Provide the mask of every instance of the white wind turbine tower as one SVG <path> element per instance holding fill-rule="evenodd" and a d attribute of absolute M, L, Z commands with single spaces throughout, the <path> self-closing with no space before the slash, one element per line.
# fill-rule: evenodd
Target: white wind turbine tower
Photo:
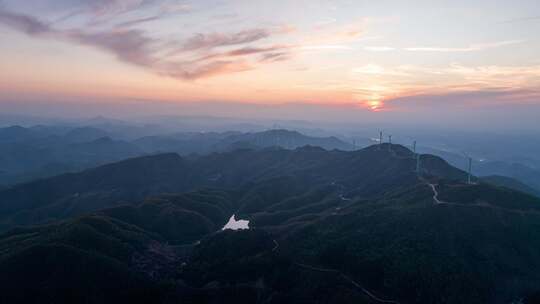
<path fill-rule="evenodd" d="M 406 140 L 410 140 L 412 141 L 412 145 L 410 146 L 412 151 L 413 151 L 414 154 L 416 154 L 417 142 L 413 137 L 402 135 L 400 135 L 400 138 L 405 138 Z"/>
<path fill-rule="evenodd" d="M 415 171 L 418 175 L 420 173 L 420 169 L 421 165 L 420 160 L 420 155 L 421 154 L 417 153 L 417 140 L 416 140 L 412 137 L 404 135 L 403 135 L 399 137 L 401 138 L 402 137 L 406 139 L 407 140 L 412 140 L 412 146 L 409 146 L 411 149 L 413 153 L 413 156 L 416 162 Z"/>
<path fill-rule="evenodd" d="M 416 171 L 419 175 L 420 171 L 420 154 L 416 153 L 415 156 L 416 154 Z"/>
<path fill-rule="evenodd" d="M 416 152 L 417 141 L 415 139 L 413 142 L 413 152 L 415 156 L 416 160 L 416 173 L 419 174 L 420 172 L 420 154 Z"/>
<path fill-rule="evenodd" d="M 468 177 L 467 182 L 469 185 L 472 184 L 472 179 L 471 181 L 472 172 L 471 174 L 472 168 L 472 159 L 467 153 L 463 152 L 462 152 L 464 156 L 465 156 L 468 161 Z"/>
<path fill-rule="evenodd" d="M 412 145 L 411 147 L 412 149 L 414 159 L 415 157 L 416 165 L 415 171 L 418 175 L 420 172 L 420 155 L 421 154 L 417 153 L 417 141 L 413 138 L 409 136 L 402 136 L 410 140 L 412 140 Z"/>
<path fill-rule="evenodd" d="M 407 141 L 411 140 L 412 141 L 412 145 L 411 146 L 407 146 L 412 150 L 415 155 L 416 153 L 416 139 L 413 139 L 415 138 L 409 136 L 403 135 L 404 136 L 400 136 L 400 138 L 402 137 L 405 139 L 402 141 Z"/>

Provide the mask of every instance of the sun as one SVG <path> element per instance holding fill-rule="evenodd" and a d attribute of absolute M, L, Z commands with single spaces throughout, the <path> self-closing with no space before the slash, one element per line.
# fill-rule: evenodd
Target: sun
<path fill-rule="evenodd" d="M 373 111 L 378 111 L 382 108 L 383 104 L 380 100 L 371 100 L 370 102 L 369 100 L 367 104 L 369 109 Z"/>
<path fill-rule="evenodd" d="M 365 106 L 370 110 L 375 112 L 383 110 L 384 106 L 384 101 L 383 103 L 382 99 L 378 96 L 368 99 L 365 103 Z"/>
<path fill-rule="evenodd" d="M 385 97 L 380 94 L 376 93 L 373 93 L 369 95 L 364 97 L 364 99 L 363 106 L 369 110 L 375 112 L 383 110 L 384 106 L 383 98 Z"/>

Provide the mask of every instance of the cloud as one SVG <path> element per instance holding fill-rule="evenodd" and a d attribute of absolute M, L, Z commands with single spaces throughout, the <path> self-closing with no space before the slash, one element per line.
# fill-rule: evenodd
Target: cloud
<path fill-rule="evenodd" d="M 1 9 L 0 5 L 0 22 L 9 27 L 16 30 L 24 33 L 28 35 L 41 35 L 53 32 L 49 25 L 29 16 L 16 14 L 13 14 Z"/>
<path fill-rule="evenodd" d="M 497 105 L 510 105 L 518 103 L 523 104 L 538 104 L 538 98 L 540 94 L 539 90 L 507 89 L 501 89 L 494 88 L 490 89 L 475 89 L 455 92 L 436 92 L 429 94 L 417 94 L 386 100 L 386 103 L 392 106 L 401 108 L 414 107 L 415 109 L 426 108 L 431 110 L 435 109 L 450 108 L 462 108 L 481 107 Z"/>
<path fill-rule="evenodd" d="M 159 1 L 157 0 L 80 0 L 76 1 L 72 1 L 69 3 L 78 7 L 77 13 L 82 14 L 89 14 L 96 18 L 113 16 L 129 12 L 137 9 L 145 5 L 153 4 Z"/>
<path fill-rule="evenodd" d="M 233 61 L 219 60 L 217 61 L 213 61 L 200 65 L 188 65 L 184 63 L 174 62 L 176 63 L 167 63 L 161 66 L 161 74 L 181 79 L 192 80 L 210 77 L 222 74 L 236 73 L 250 70 L 254 68 L 244 61 Z"/>
<path fill-rule="evenodd" d="M 115 30 L 111 31 L 94 33 L 88 33 L 76 31 L 68 32 L 64 33 L 65 37 L 69 40 L 77 42 L 84 45 L 93 46 L 114 54 L 120 60 L 142 66 L 151 67 L 152 65 L 157 59 L 153 58 L 152 54 L 151 46 L 156 40 L 144 36 L 143 32 L 138 30 Z"/>
<path fill-rule="evenodd" d="M 178 3 L 172 0 L 71 0 L 67 1 L 57 0 L 54 7 L 56 11 L 69 11 L 65 15 L 56 20 L 57 23 L 65 21 L 74 17 L 79 17 L 87 22 L 89 26 L 112 24 L 116 24 L 116 26 L 123 27 L 133 26 L 141 23 L 153 21 L 168 16 L 191 11 L 191 6 L 186 4 Z M 133 19 L 133 15 L 138 15 L 139 11 L 148 11 L 152 13 L 148 16 L 144 17 L 139 16 Z"/>
<path fill-rule="evenodd" d="M 369 47 L 364 47 L 364 50 L 372 52 L 383 52 L 392 51 L 396 50 L 396 49 L 392 47 L 382 46 L 367 46 Z"/>
<path fill-rule="evenodd" d="M 345 45 L 307 45 L 305 46 L 300 46 L 299 49 L 304 50 L 353 50 L 353 48 Z"/>
<path fill-rule="evenodd" d="M 459 48 L 437 47 L 414 47 L 404 48 L 405 51 L 420 52 L 472 52 L 501 47 L 511 45 L 519 44 L 525 42 L 522 40 L 510 40 L 504 41 L 491 43 L 475 44 L 471 45 L 467 47 Z"/>
<path fill-rule="evenodd" d="M 244 44 L 253 42 L 270 37 L 270 32 L 265 29 L 253 29 L 251 30 L 246 30 L 231 34 L 216 33 L 204 34 L 196 34 L 187 40 L 183 46 L 183 51 L 190 51 L 202 49 L 208 49 L 220 47 Z"/>
<path fill-rule="evenodd" d="M 134 19 L 123 22 L 116 25 L 116 27 L 125 28 L 132 27 L 136 25 L 153 21 L 158 20 L 163 16 L 161 15 L 154 15 L 152 16 Z"/>
<path fill-rule="evenodd" d="M 178 3 L 174 1 L 175 2 L 168 2 L 164 3 L 160 6 L 160 10 L 163 12 L 172 13 L 184 13 L 189 12 L 192 10 L 192 6 L 188 4 L 182 3 Z"/>
<path fill-rule="evenodd" d="M 531 17 L 527 17 L 512 19 L 501 22 L 499 23 L 502 24 L 518 23 L 523 22 L 536 21 L 540 20 L 540 16 L 533 16 Z"/>
<path fill-rule="evenodd" d="M 275 52 L 271 53 L 262 54 L 259 61 L 263 62 L 276 62 L 288 60 L 290 57 L 290 53 L 286 52 Z"/>
<path fill-rule="evenodd" d="M 495 87 L 512 88 L 540 87 L 540 66 L 536 65 L 522 66 L 499 66 L 495 65 L 487 66 L 471 67 L 458 64 L 453 64 L 441 70 L 442 73 L 450 75 L 455 75 L 462 78 L 467 83 L 478 87 L 497 86 Z"/>
<path fill-rule="evenodd" d="M 89 31 L 80 29 L 62 30 L 56 29 L 32 16 L 13 13 L 0 8 L 0 23 L 15 30 L 31 36 L 53 39 L 89 46 L 105 51 L 114 55 L 118 60 L 145 68 L 157 74 L 188 80 L 192 80 L 214 76 L 221 74 L 234 73 L 255 69 L 254 63 L 267 63 L 289 59 L 288 46 L 255 47 L 247 45 L 241 48 L 215 54 L 204 54 L 210 50 L 221 47 L 248 44 L 271 36 L 272 30 L 258 28 L 229 34 L 223 33 L 198 34 L 188 39 L 183 45 L 181 49 L 168 52 L 169 55 L 157 55 L 173 43 L 150 37 L 143 31 L 136 29 L 130 29 L 129 24 L 107 30 Z M 142 5 L 145 1 L 118 1 L 126 5 Z M 248 56 L 264 54 L 250 64 L 246 59 Z M 193 55 L 200 57 L 198 60 L 188 59 Z M 145 22 L 153 18 L 146 18 L 146 20 L 135 20 L 135 22 Z M 199 56 L 199 52 L 206 55 Z"/>
<path fill-rule="evenodd" d="M 247 47 L 230 51 L 226 53 L 229 56 L 239 56 L 255 54 L 262 53 L 271 52 L 287 48 L 286 46 L 275 46 L 271 47 L 266 47 L 262 48 L 258 47 Z"/>
<path fill-rule="evenodd" d="M 292 46 L 280 45 L 265 47 L 253 47 L 249 46 L 231 50 L 229 51 L 218 53 L 213 53 L 202 57 L 194 61 L 206 61 L 210 59 L 221 59 L 229 57 L 239 57 L 256 55 L 261 54 L 260 61 L 272 61 L 269 59 L 277 59 L 278 53 L 282 59 L 289 58 L 292 50 Z"/>
<path fill-rule="evenodd" d="M 362 22 L 355 22 L 343 25 L 341 24 L 337 25 L 333 24 L 323 27 L 324 28 L 317 27 L 312 31 L 308 33 L 305 33 L 305 37 L 302 40 L 302 45 L 315 48 L 315 47 L 320 46 L 319 51 L 326 48 L 327 50 L 334 49 L 343 49 L 348 48 L 347 44 L 359 41 L 365 32 L 365 22 L 361 21 Z"/>
<path fill-rule="evenodd" d="M 406 69 L 402 67 L 392 68 L 387 68 L 374 64 L 369 64 L 364 66 L 352 69 L 353 74 L 354 73 L 360 74 L 377 75 L 402 76 L 407 76 L 411 75 L 409 73 L 405 71 Z"/>
<path fill-rule="evenodd" d="M 143 35 L 143 32 L 138 30 L 117 30 L 93 33 L 89 33 L 77 30 L 63 31 L 53 29 L 49 25 L 30 16 L 11 13 L 6 11 L 0 10 L 0 22 L 13 29 L 24 33 L 30 36 L 52 38 L 85 45 L 96 47 L 114 54 L 119 59 L 123 61 L 139 65 L 148 66 L 153 60 L 150 55 L 150 45 L 155 41 Z"/>
<path fill-rule="evenodd" d="M 70 18 L 83 16 L 83 18 L 87 18 L 90 24 L 96 24 L 105 23 L 109 21 L 114 21 L 118 16 L 132 12 L 141 8 L 144 6 L 150 6 L 161 2 L 164 0 L 55 0 L 50 3 L 43 1 L 47 4 L 46 7 L 57 12 L 67 12 L 64 16 L 57 20 L 57 22 L 61 22 L 70 19 Z"/>
<path fill-rule="evenodd" d="M 505 97 L 517 101 L 526 100 L 530 102 L 535 99 L 540 102 L 540 97 L 538 93 L 540 86 L 540 66 L 523 66 L 519 67 L 513 66 L 469 66 L 458 64 L 431 67 L 410 65 L 384 66 L 373 63 L 351 68 L 348 81 L 343 81 L 347 86 L 340 90 L 349 94 L 359 101 L 385 101 L 402 96 L 449 95 L 457 96 L 466 92 L 468 97 L 475 97 L 469 92 L 493 92 L 499 98 Z M 519 91 L 522 95 L 513 94 L 511 95 L 507 92 L 515 92 Z M 388 103 L 388 107 L 392 108 L 392 103 Z M 482 97 L 488 97 L 484 93 Z"/>

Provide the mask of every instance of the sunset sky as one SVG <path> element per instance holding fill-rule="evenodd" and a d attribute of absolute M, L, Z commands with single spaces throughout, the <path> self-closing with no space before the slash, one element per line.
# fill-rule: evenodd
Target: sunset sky
<path fill-rule="evenodd" d="M 346 106 L 366 112 L 412 111 L 424 107 L 510 107 L 524 105 L 538 105 L 540 100 L 540 6 L 537 0 L 422 1 L 304 0 L 271 1 L 253 0 L 209 1 L 137 0 L 0 0 L 0 95 L 12 102 L 24 103 L 30 100 L 121 100 L 153 100 L 157 102 L 218 102 L 268 104 L 319 104 L 331 106 Z"/>

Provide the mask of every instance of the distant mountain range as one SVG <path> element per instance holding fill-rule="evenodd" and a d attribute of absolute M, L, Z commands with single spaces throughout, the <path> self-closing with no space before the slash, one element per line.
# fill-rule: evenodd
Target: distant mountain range
<path fill-rule="evenodd" d="M 293 149 L 308 145 L 321 147 L 328 150 L 338 149 L 341 150 L 352 150 L 353 146 L 335 137 L 313 137 L 307 136 L 295 131 L 283 130 L 269 130 L 264 132 L 250 133 L 231 132 L 219 133 L 212 132 L 208 133 L 183 133 L 171 135 L 146 137 L 141 138 L 135 141 L 138 147 L 149 153 L 162 152 L 176 152 L 184 155 L 192 153 L 204 154 L 215 152 L 232 151 L 232 150 L 245 148 L 258 149 L 270 147 L 281 147 L 289 149 Z"/>
<path fill-rule="evenodd" d="M 93 126 L 40 125 L 26 128 L 18 126 L 0 128 L 0 185 L 5 186 L 53 176 L 68 172 L 75 172 L 132 157 L 162 153 L 174 152 L 182 155 L 199 154 L 203 155 L 216 152 L 232 151 L 236 149 L 259 149 L 278 146 L 289 150 L 308 145 L 321 147 L 328 150 L 336 149 L 346 151 L 372 144 L 374 140 L 357 138 L 355 146 L 336 137 L 319 137 L 307 136 L 295 131 L 279 129 L 247 133 L 231 131 L 223 132 L 188 132 L 137 137 L 134 133 L 162 132 L 158 127 L 150 126 L 146 131 L 123 122 L 98 117 L 87 122 Z M 535 195 L 540 194 L 540 170 L 524 164 L 514 162 L 477 160 L 473 159 L 473 173 L 478 176 L 494 176 L 509 177 L 522 183 L 521 189 Z M 418 151 L 440 156 L 456 167 L 463 168 L 466 160 L 462 155 L 427 147 L 421 146 Z"/>
<path fill-rule="evenodd" d="M 73 172 L 107 163 L 113 162 L 132 157 L 158 153 L 175 152 L 183 155 L 230 151 L 242 148 L 259 149 L 274 146 L 280 146 L 292 149 L 306 145 L 319 146 L 330 150 L 334 149 L 351 150 L 353 146 L 333 137 L 322 138 L 305 136 L 297 132 L 284 130 L 272 130 L 256 133 L 225 132 L 221 133 L 181 133 L 170 135 L 147 136 L 130 141 L 114 139 L 114 134 L 93 127 L 59 128 L 40 126 L 29 128 L 15 126 L 0 129 L 0 184 L 13 184 L 48 177 L 67 172 Z"/>
<path fill-rule="evenodd" d="M 4 289 L 0 296 L 2 303 L 125 303 L 433 303 L 533 303 L 540 293 L 540 198 L 507 187 L 519 188 L 523 185 L 509 179 L 474 179 L 474 185 L 465 183 L 467 174 L 437 156 L 421 154 L 419 173 L 414 153 L 400 145 L 381 144 L 355 151 L 326 150 L 319 147 L 305 146 L 293 150 L 270 146 L 274 133 L 270 135 L 239 137 L 248 143 L 267 142 L 269 147 L 260 149 L 236 149 L 202 155 L 182 156 L 172 153 L 133 158 L 76 173 L 72 173 L 19 185 L 0 191 L 0 279 Z M 249 231 L 220 231 L 232 214 L 249 221 Z M 238 143 L 230 135 L 219 141 L 225 143 Z M 291 140 L 300 141 L 299 134 L 291 134 Z"/>

